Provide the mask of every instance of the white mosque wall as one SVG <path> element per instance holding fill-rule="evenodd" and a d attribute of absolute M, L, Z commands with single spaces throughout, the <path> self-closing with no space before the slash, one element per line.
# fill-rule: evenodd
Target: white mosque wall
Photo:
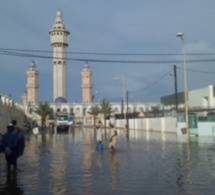
<path fill-rule="evenodd" d="M 57 110 L 62 111 L 67 111 L 67 113 L 71 113 L 72 112 L 77 116 L 85 116 L 89 115 L 88 113 L 90 110 L 92 106 L 99 105 L 99 103 L 83 103 L 85 104 L 79 103 L 50 103 L 51 108 L 55 111 L 53 112 L 57 112 Z M 150 111 L 153 106 L 160 106 L 160 103 L 149 103 L 133 102 L 129 102 L 128 107 L 129 112 L 131 112 Z M 121 113 L 121 103 L 113 102 L 115 103 L 111 103 L 112 109 L 114 112 L 114 114 L 118 114 Z M 127 109 L 127 105 L 125 105 L 124 108 L 124 113 Z"/>

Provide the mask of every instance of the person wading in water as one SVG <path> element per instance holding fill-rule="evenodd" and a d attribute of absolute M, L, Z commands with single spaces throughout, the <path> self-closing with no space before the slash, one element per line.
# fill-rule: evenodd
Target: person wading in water
<path fill-rule="evenodd" d="M 114 125 L 110 123 L 109 125 L 111 129 L 111 132 L 110 137 L 111 135 L 109 143 L 109 148 L 113 150 L 111 151 L 114 151 L 115 153 L 116 149 L 117 135 L 117 131 L 115 130 Z"/>

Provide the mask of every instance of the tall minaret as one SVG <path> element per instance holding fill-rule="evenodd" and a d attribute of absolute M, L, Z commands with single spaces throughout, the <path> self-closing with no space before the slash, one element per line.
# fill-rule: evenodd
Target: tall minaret
<path fill-rule="evenodd" d="M 82 79 L 82 86 L 81 84 L 82 92 L 82 102 L 85 103 L 91 103 L 93 102 L 92 91 L 92 72 L 88 63 L 86 63 L 85 62 L 84 67 L 81 73 Z"/>
<path fill-rule="evenodd" d="M 28 69 L 26 72 L 27 76 L 27 82 L 26 86 L 27 90 L 26 96 L 27 94 L 27 103 L 33 103 L 33 104 L 38 102 L 38 87 L 39 89 L 38 79 L 39 71 L 37 69 L 35 62 L 32 60 Z"/>
<path fill-rule="evenodd" d="M 68 46 L 69 40 L 69 36 L 70 32 L 68 31 L 63 23 L 63 21 L 62 14 L 60 10 L 58 10 L 56 16 L 55 23 L 49 33 L 51 37 L 51 45 L 53 48 L 53 100 L 54 102 L 56 98 L 60 97 L 66 99 L 67 99 L 67 76 L 66 72 L 67 67 L 66 56 L 66 49 Z"/>

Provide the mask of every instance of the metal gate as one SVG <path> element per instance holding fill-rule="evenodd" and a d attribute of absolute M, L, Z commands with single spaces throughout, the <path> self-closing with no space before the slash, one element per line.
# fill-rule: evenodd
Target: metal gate
<path fill-rule="evenodd" d="M 196 114 L 194 113 L 189 113 L 188 119 L 189 123 L 189 131 L 190 135 L 198 135 L 198 118 Z"/>

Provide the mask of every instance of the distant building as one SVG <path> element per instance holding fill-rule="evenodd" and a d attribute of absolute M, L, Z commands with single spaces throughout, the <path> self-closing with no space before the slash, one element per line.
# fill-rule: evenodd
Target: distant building
<path fill-rule="evenodd" d="M 214 109 L 215 107 L 215 87 L 211 85 L 208 86 L 204 88 L 188 91 L 188 106 L 190 110 L 195 110 Z M 175 108 L 176 106 L 176 98 L 175 94 L 171 94 L 171 95 L 162 96 L 161 98 L 161 102 L 166 110 Z M 184 92 L 181 92 L 177 94 L 178 100 L 177 102 L 179 109 L 180 110 L 184 108 Z"/>
<path fill-rule="evenodd" d="M 22 100 L 23 104 L 34 104 L 38 102 L 38 87 L 39 89 L 38 79 L 39 71 L 37 69 L 36 65 L 34 61 L 33 60 L 30 64 L 30 65 L 26 72 L 27 76 L 27 82 L 26 87 L 27 91 L 25 93 L 22 97 Z"/>
<path fill-rule="evenodd" d="M 82 92 L 82 103 L 91 103 L 93 102 L 92 89 L 92 72 L 90 68 L 90 66 L 87 62 L 86 64 L 85 62 L 84 67 L 81 73 L 82 79 L 82 86 L 81 84 Z"/>
<path fill-rule="evenodd" d="M 89 64 L 86 62 L 81 72 L 82 81 L 81 85 L 82 95 L 82 103 L 69 103 L 67 100 L 67 61 L 66 50 L 69 45 L 69 36 L 70 32 L 66 28 L 63 22 L 62 14 L 60 10 L 58 10 L 56 16 L 55 23 L 52 28 L 49 32 L 51 39 L 51 45 L 53 49 L 53 101 L 49 103 L 54 112 L 62 112 L 72 116 L 74 115 L 76 119 L 83 122 L 91 119 L 89 112 L 92 106 L 99 105 L 99 103 L 95 104 L 92 92 L 93 85 L 92 80 L 93 73 L 91 69 Z M 36 63 L 32 62 L 27 72 L 27 89 L 26 93 L 22 96 L 22 100 L 24 105 L 27 112 L 32 113 L 36 104 L 38 100 L 38 77 L 39 73 L 36 68 Z M 122 106 L 121 102 L 118 103 L 111 103 L 112 109 L 114 110 L 114 114 L 121 114 L 124 106 L 124 112 L 126 109 L 129 113 L 134 112 L 147 112 L 151 110 L 154 105 L 160 107 L 160 103 L 154 103 L 128 102 L 128 110 L 127 105 Z"/>

